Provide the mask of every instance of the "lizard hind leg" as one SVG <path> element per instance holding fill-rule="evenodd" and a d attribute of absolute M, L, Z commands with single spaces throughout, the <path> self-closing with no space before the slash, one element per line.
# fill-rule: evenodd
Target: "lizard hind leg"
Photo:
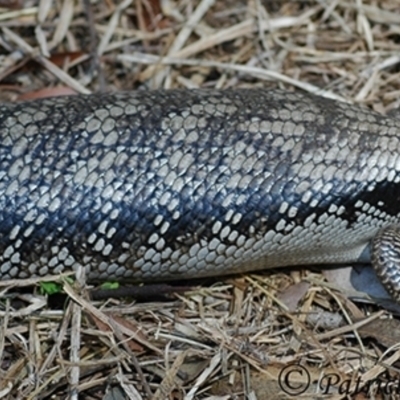
<path fill-rule="evenodd" d="M 371 263 L 384 287 L 394 299 L 396 302 L 400 303 L 400 225 L 392 225 L 381 229 L 372 241 L 371 252 Z"/>

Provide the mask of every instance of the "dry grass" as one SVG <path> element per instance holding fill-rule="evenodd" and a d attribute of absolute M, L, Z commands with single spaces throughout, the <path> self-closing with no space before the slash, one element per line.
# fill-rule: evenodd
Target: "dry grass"
<path fill-rule="evenodd" d="M 293 368 L 288 392 L 303 398 L 345 398 L 348 392 L 352 398 L 382 398 L 382 387 L 387 389 L 395 399 L 399 392 L 399 351 L 396 338 L 399 327 L 389 314 L 375 306 L 353 303 L 345 294 L 325 283 L 321 275 L 304 270 L 267 273 L 206 282 L 183 295 L 177 295 L 174 301 L 133 303 L 123 300 L 90 301 L 87 294 L 88 286 L 80 279 L 72 286 L 65 284 L 66 297 L 57 306 L 49 307 L 47 299 L 25 288 L 33 282 L 2 282 L 0 288 L 0 398 L 13 399 L 128 399 L 234 398 L 283 399 L 285 381 L 278 379 L 285 366 Z M 38 96 L 33 92 L 46 88 L 45 94 L 55 95 L 69 88 L 81 93 L 138 88 L 271 86 L 294 87 L 339 99 L 358 102 L 383 113 L 398 108 L 400 100 L 400 0 L 394 0 L 264 0 L 183 0 L 91 1 L 40 1 L 0 0 L 0 18 L 0 96 L 3 101 Z M 324 393 L 329 382 L 335 382 L 329 396 Z M 391 379 L 393 386 L 384 386 Z"/>

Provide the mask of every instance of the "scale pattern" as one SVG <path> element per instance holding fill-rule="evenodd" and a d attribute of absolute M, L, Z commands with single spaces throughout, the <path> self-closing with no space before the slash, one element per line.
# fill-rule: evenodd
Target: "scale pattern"
<path fill-rule="evenodd" d="M 267 89 L 240 89 L 236 90 L 189 90 L 149 91 L 54 98 L 25 103 L 0 105 L 0 280 L 60 273 L 83 265 L 90 280 L 157 280 L 189 278 L 292 265 L 368 262 L 370 242 L 381 228 L 398 223 L 400 218 L 400 121 L 354 106 L 310 95 Z"/>

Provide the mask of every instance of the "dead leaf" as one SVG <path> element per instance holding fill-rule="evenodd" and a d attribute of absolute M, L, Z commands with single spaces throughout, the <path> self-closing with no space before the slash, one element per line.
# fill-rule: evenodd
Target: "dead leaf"
<path fill-rule="evenodd" d="M 45 88 L 37 91 L 29 92 L 26 93 L 19 96 L 18 95 L 18 100 L 21 101 L 33 100 L 43 98 L 71 95 L 75 95 L 78 93 L 69 87 L 63 86 L 57 86 L 59 87 Z"/>
<path fill-rule="evenodd" d="M 163 15 L 160 0 L 147 0 L 145 1 L 141 0 L 136 2 L 136 13 L 138 21 L 138 24 L 142 30 L 150 32 L 154 31 L 158 29 L 162 29 L 166 28 L 169 24 L 168 19 Z"/>
<path fill-rule="evenodd" d="M 307 316 L 307 322 L 312 326 L 316 328 L 325 329 L 337 329 L 345 323 L 343 316 L 337 312 L 330 312 L 316 306 Z"/>
<path fill-rule="evenodd" d="M 71 62 L 80 57 L 84 55 L 85 55 L 85 53 L 81 51 L 77 51 L 73 52 L 69 52 L 63 52 L 51 54 L 50 58 L 49 59 L 51 62 L 59 67 L 63 67 L 66 61 L 67 62 Z"/>
<path fill-rule="evenodd" d="M 288 287 L 278 294 L 277 298 L 281 301 L 288 307 L 289 311 L 294 312 L 297 308 L 299 303 L 303 298 L 307 292 L 310 286 L 308 282 L 303 281 L 296 284 L 292 285 Z"/>
<path fill-rule="evenodd" d="M 17 9 L 22 9 L 23 7 L 23 1 L 21 0 L 0 0 L 0 7 L 5 8 L 16 10 Z"/>
<path fill-rule="evenodd" d="M 400 344 L 400 321 L 396 319 L 375 319 L 369 323 L 359 328 L 358 331 L 361 337 L 371 337 L 377 340 L 378 343 L 386 347 L 391 347 Z"/>
<path fill-rule="evenodd" d="M 145 336 L 143 332 L 133 321 L 129 321 L 117 315 L 109 315 L 110 318 L 126 328 L 132 331 L 134 334 L 142 337 L 142 339 L 147 341 L 147 337 Z M 145 348 L 138 343 L 138 342 L 131 338 L 127 342 L 127 344 L 132 351 L 139 352 L 143 352 Z M 111 328 L 106 324 L 94 316 L 92 315 L 93 320 L 96 325 L 98 329 L 104 332 L 111 332 Z M 125 334 L 122 335 L 126 336 Z"/>

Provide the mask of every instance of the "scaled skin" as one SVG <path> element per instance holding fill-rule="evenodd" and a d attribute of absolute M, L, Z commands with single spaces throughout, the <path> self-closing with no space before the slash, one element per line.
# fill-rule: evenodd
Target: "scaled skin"
<path fill-rule="evenodd" d="M 380 229 L 400 221 L 400 164 L 399 151 L 400 121 L 353 106 L 309 95 L 268 89 L 241 89 L 235 90 L 193 90 L 149 91 L 54 98 L 25 103 L 0 105 L 0 280 L 63 273 L 82 264 L 91 280 L 109 279 L 150 281 L 216 275 L 282 266 L 313 264 L 339 264 L 369 261 L 369 243 Z"/>

